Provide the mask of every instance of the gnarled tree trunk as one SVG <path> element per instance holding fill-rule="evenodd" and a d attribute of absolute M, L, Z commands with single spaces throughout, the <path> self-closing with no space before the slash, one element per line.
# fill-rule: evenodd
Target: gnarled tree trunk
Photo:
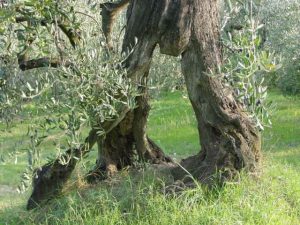
<path fill-rule="evenodd" d="M 122 7 L 128 3 L 126 31 L 123 44 L 123 51 L 132 50 L 124 65 L 127 69 L 129 78 L 139 86 L 140 94 L 136 99 L 138 108 L 128 112 L 126 110 L 124 115 L 112 129 L 108 129 L 105 139 L 98 138 L 99 154 L 96 168 L 89 174 L 89 180 L 92 181 L 98 178 L 104 178 L 114 173 L 125 166 L 132 165 L 138 154 L 140 160 L 147 160 L 153 163 L 169 162 L 170 160 L 146 134 L 147 118 L 150 110 L 147 92 L 145 88 L 154 48 L 159 44 L 161 53 L 175 56 L 182 55 L 182 69 L 186 82 L 188 92 L 198 123 L 199 137 L 201 141 L 201 151 L 196 155 L 183 160 L 180 166 L 172 169 L 175 179 L 184 179 L 187 169 L 197 180 L 210 185 L 214 180 L 214 175 L 218 173 L 218 181 L 222 182 L 233 178 L 235 174 L 243 169 L 254 172 L 259 162 L 260 156 L 260 135 L 240 104 L 235 100 L 231 89 L 225 87 L 222 83 L 222 77 L 219 71 L 222 62 L 219 38 L 218 13 L 218 5 L 217 0 L 149 0 L 145 1 L 137 0 L 122 0 L 114 5 L 110 3 L 102 8 L 107 11 L 101 15 L 115 16 L 113 10 Z M 110 43 L 110 26 L 105 25 L 107 34 L 108 43 Z M 42 189 L 48 178 L 34 188 Z M 37 198 L 32 197 L 32 201 L 38 202 Z M 42 196 L 52 192 L 48 190 Z M 112 21 L 107 17 L 105 21 Z M 63 182 L 58 182 L 60 187 Z M 59 177 L 54 178 L 59 181 Z"/>
<path fill-rule="evenodd" d="M 185 79 L 190 100 L 194 109 L 198 124 L 199 135 L 201 140 L 201 152 L 197 155 L 182 161 L 181 165 L 184 167 L 196 178 L 205 183 L 211 183 L 216 172 L 220 172 L 217 178 L 221 178 L 221 182 L 228 179 L 232 179 L 236 173 L 244 169 L 254 172 L 257 168 L 260 158 L 260 136 L 252 121 L 244 111 L 244 109 L 234 98 L 232 90 L 223 85 L 219 69 L 222 63 L 221 54 L 221 50 L 219 40 L 218 11 L 217 0 L 204 0 L 200 1 L 194 1 L 192 17 L 193 21 L 191 29 L 192 31 L 190 41 L 188 47 L 182 55 L 182 69 Z"/>
<path fill-rule="evenodd" d="M 157 21 L 152 19 L 156 13 L 144 7 L 146 3 L 130 1 L 127 13 L 126 33 L 123 41 L 122 52 L 125 53 L 131 52 L 125 62 L 123 63 L 128 72 L 128 77 L 134 84 L 138 85 L 139 95 L 136 99 L 137 108 L 132 111 L 128 112 L 124 119 L 113 130 L 108 133 L 103 141 L 99 140 L 98 145 L 99 152 L 96 167 L 92 170 L 88 176 L 88 181 L 92 182 L 99 179 L 105 179 L 124 167 L 133 165 L 137 159 L 140 161 L 146 161 L 152 163 L 167 163 L 173 161 L 164 154 L 162 150 L 147 136 L 146 131 L 148 117 L 150 109 L 149 98 L 147 91 L 147 83 L 153 52 L 157 44 L 157 35 L 153 33 L 153 28 L 157 27 Z M 128 0 L 122 0 L 117 3 L 106 3 L 102 5 L 102 13 L 105 17 L 103 27 L 107 29 L 105 34 L 109 48 L 112 50 L 111 35 L 112 24 L 118 10 L 128 3 Z"/>
<path fill-rule="evenodd" d="M 129 76 L 136 82 L 147 76 L 153 51 L 156 45 L 159 44 L 161 53 L 175 56 L 182 55 L 182 70 L 185 78 L 189 96 L 198 122 L 198 128 L 201 141 L 201 152 L 197 155 L 182 161 L 181 165 L 202 182 L 211 183 L 211 179 L 216 172 L 220 172 L 221 180 L 233 178 L 236 173 L 244 168 L 250 171 L 255 170 L 260 158 L 260 137 L 258 132 L 240 104 L 235 100 L 231 90 L 222 84 L 222 77 L 219 70 L 222 63 L 219 35 L 218 15 L 219 11 L 217 0 L 183 0 L 179 1 L 157 0 L 142 1 L 132 0 L 129 5 L 128 12 L 128 18 L 123 47 L 123 51 L 135 44 L 135 37 L 139 41 L 125 64 L 129 70 Z M 138 102 L 140 107 L 135 110 L 134 117 L 132 121 L 133 139 L 140 154 L 151 153 L 145 132 L 148 111 L 148 107 L 142 107 L 148 104 L 146 98 L 139 97 Z M 176 178 L 181 178 L 187 173 L 179 167 L 173 171 Z"/>

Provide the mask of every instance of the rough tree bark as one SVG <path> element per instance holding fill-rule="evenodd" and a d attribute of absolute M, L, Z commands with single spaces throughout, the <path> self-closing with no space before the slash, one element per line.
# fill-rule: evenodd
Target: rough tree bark
<path fill-rule="evenodd" d="M 123 50 L 134 45 L 135 37 L 139 41 L 127 61 L 126 66 L 129 70 L 129 76 L 137 83 L 148 72 L 153 51 L 156 45 L 159 44 L 161 53 L 175 56 L 182 55 L 182 71 L 185 78 L 189 96 L 198 122 L 199 135 L 201 139 L 201 152 L 197 155 L 182 161 L 181 165 L 202 182 L 211 183 L 214 174 L 218 171 L 221 181 L 234 178 L 235 174 L 243 169 L 254 171 L 259 163 L 260 153 L 260 135 L 241 105 L 235 100 L 231 90 L 222 84 L 222 76 L 219 71 L 222 61 L 219 34 L 218 0 L 189 1 L 191 0 L 172 1 L 164 0 L 165 1 L 150 0 L 146 3 L 138 0 L 132 0 L 129 5 L 126 32 L 123 46 Z M 152 152 L 146 137 L 145 128 L 149 108 L 141 106 L 135 110 L 132 122 L 132 131 L 137 150 L 141 155 Z M 180 179 L 187 173 L 179 167 L 173 170 L 174 177 Z M 138 103 L 144 102 L 148 106 L 146 99 L 137 98 Z M 113 155 L 111 150 L 106 152 L 108 156 Z M 130 153 L 129 148 L 125 154 Z"/>
<path fill-rule="evenodd" d="M 221 48 L 219 42 L 218 9 L 217 0 L 203 0 L 201 1 L 194 1 L 192 16 L 193 20 L 191 28 L 192 31 L 190 41 L 186 50 L 182 55 L 182 69 L 186 83 L 190 100 L 192 104 L 198 123 L 198 128 L 201 141 L 201 152 L 197 155 L 182 161 L 181 165 L 185 168 L 197 179 L 205 183 L 211 184 L 215 180 L 213 175 L 219 172 L 218 180 L 222 182 L 226 180 L 234 178 L 235 174 L 243 169 L 248 171 L 255 172 L 259 164 L 260 156 L 260 136 L 252 121 L 244 111 L 243 107 L 234 98 L 232 91 L 223 85 L 219 69 L 222 63 L 221 54 Z"/>
<path fill-rule="evenodd" d="M 155 20 L 152 21 L 153 13 L 140 5 L 146 6 L 140 2 L 137 5 L 133 0 L 129 5 L 127 13 L 127 19 L 126 30 L 123 42 L 122 51 L 124 54 L 131 52 L 123 64 L 128 72 L 128 76 L 134 84 L 138 85 L 140 95 L 136 98 L 137 108 L 127 114 L 123 121 L 110 132 L 106 136 L 104 140 L 99 140 L 98 143 L 99 154 L 96 167 L 92 170 L 88 176 L 88 181 L 91 182 L 107 178 L 123 168 L 134 164 L 138 155 L 139 161 L 145 161 L 156 164 L 161 163 L 167 163 L 172 162 L 171 158 L 165 155 L 161 149 L 147 136 L 146 131 L 147 121 L 150 109 L 150 106 L 148 102 L 147 83 L 153 52 L 157 44 L 157 36 L 153 32 L 153 28 L 157 25 Z M 122 0 L 114 4 L 112 3 L 106 3 L 102 5 L 102 13 L 105 31 L 104 33 L 109 47 L 112 51 L 111 36 L 112 24 L 117 12 L 130 2 L 127 0 Z M 155 24 L 151 25 L 152 22 Z"/>
<path fill-rule="evenodd" d="M 133 165 L 136 153 L 140 159 L 156 163 L 162 163 L 171 161 L 146 134 L 147 117 L 150 109 L 145 88 L 153 52 L 156 46 L 159 45 L 161 53 L 176 56 L 182 55 L 182 71 L 184 75 L 190 100 L 194 109 L 198 124 L 199 136 L 201 140 L 201 151 L 196 155 L 183 160 L 180 166 L 171 169 L 175 179 L 184 179 L 186 175 L 186 170 L 202 183 L 211 184 L 216 181 L 214 175 L 218 173 L 217 180 L 223 182 L 234 177 L 236 173 L 244 169 L 254 172 L 259 164 L 260 154 L 260 137 L 258 132 L 240 104 L 235 100 L 231 90 L 222 85 L 222 77 L 219 70 L 222 63 L 221 50 L 219 39 L 218 12 L 218 5 L 217 0 L 149 0 L 145 1 L 137 0 L 123 0 L 115 4 L 125 5 L 129 2 L 127 13 L 127 20 L 126 31 L 123 44 L 123 51 L 132 50 L 124 65 L 128 71 L 128 77 L 135 83 L 139 85 L 141 95 L 137 97 L 137 108 L 127 113 L 123 119 L 107 133 L 106 138 L 97 140 L 100 152 L 96 168 L 89 176 L 90 181 L 111 175 L 125 166 Z M 106 11 L 101 15 L 114 16 L 113 7 L 110 2 L 110 7 L 102 7 Z M 109 43 L 110 36 L 108 32 L 107 37 Z M 108 27 L 107 32 L 112 28 Z"/>

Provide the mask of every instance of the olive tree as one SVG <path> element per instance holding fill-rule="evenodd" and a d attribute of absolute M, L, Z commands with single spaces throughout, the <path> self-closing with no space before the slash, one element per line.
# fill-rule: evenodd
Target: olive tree
<path fill-rule="evenodd" d="M 84 101 L 84 109 L 91 109 L 92 127 L 84 143 L 71 146 L 67 151 L 58 158 L 37 170 L 33 192 L 28 202 L 28 209 L 34 208 L 41 202 L 60 192 L 63 185 L 69 177 L 78 160 L 86 154 L 97 143 L 99 151 L 96 167 L 90 172 L 87 178 L 90 182 L 112 176 L 118 171 L 127 166 L 132 166 L 138 161 L 145 161 L 156 164 L 162 164 L 169 169 L 175 180 L 184 179 L 184 183 L 191 184 L 192 180 L 186 178 L 186 171 L 201 183 L 211 185 L 233 179 L 242 170 L 254 173 L 258 168 L 260 160 L 260 134 L 255 123 L 246 111 L 244 106 L 237 98 L 231 87 L 225 84 L 222 69 L 223 60 L 220 38 L 219 13 L 219 4 L 217 0 L 183 0 L 179 1 L 157 0 L 142 1 L 138 0 L 123 0 L 116 2 L 101 3 L 102 13 L 102 30 L 104 34 L 106 45 L 104 55 L 107 60 L 111 60 L 117 51 L 113 46 L 112 29 L 115 19 L 120 11 L 126 8 L 126 24 L 121 53 L 125 58 L 119 63 L 101 65 L 119 76 L 123 84 L 132 87 L 133 92 L 122 91 L 123 85 L 116 85 L 116 80 L 112 81 L 111 90 L 105 91 L 104 99 L 110 96 L 119 103 L 113 110 L 118 112 L 101 118 L 103 105 L 113 104 L 100 98 L 97 102 L 97 95 L 92 95 L 93 101 Z M 161 54 L 181 57 L 181 65 L 189 97 L 197 120 L 199 136 L 201 144 L 199 153 L 184 160 L 177 166 L 147 134 L 147 121 L 150 109 L 147 87 L 148 77 L 154 50 L 158 45 Z M 21 14 L 21 17 L 12 17 L 16 22 L 27 23 L 28 29 L 37 26 L 51 26 L 63 32 L 76 52 L 81 36 L 80 30 L 71 16 L 65 16 L 63 9 L 57 2 L 46 8 L 37 18 L 32 19 L 31 11 L 26 11 L 30 5 L 24 8 L 15 10 L 17 15 Z M 78 66 L 63 54 L 63 42 L 56 40 L 55 46 L 60 54 L 58 59 L 45 57 L 33 59 L 28 59 L 28 51 L 34 40 L 34 36 L 28 36 L 23 39 L 25 43 L 24 48 L 18 55 L 19 69 L 26 70 L 39 67 L 64 67 L 66 79 L 70 79 L 67 74 L 78 74 L 77 86 L 86 77 L 91 76 L 90 71 Z M 97 80 L 88 86 L 96 93 L 103 88 L 102 81 Z M 74 13 L 74 8 L 70 8 L 70 14 Z M 40 1 L 32 1 L 34 6 Z M 87 54 L 79 54 L 84 59 Z M 51 10 L 58 13 L 53 16 Z"/>

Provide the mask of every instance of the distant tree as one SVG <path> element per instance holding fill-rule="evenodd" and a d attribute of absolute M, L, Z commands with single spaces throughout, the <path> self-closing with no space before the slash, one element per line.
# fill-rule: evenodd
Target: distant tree
<path fill-rule="evenodd" d="M 282 1 L 274 0 L 263 0 L 260 12 L 260 17 L 264 20 L 267 33 L 267 37 L 266 48 L 267 48 L 281 55 L 282 59 L 282 68 L 278 72 L 278 78 L 277 82 L 273 82 L 285 93 L 292 94 L 300 94 L 300 45 L 299 41 L 300 35 L 300 28 L 298 24 L 300 23 L 300 2 L 296 0 L 286 0 Z"/>

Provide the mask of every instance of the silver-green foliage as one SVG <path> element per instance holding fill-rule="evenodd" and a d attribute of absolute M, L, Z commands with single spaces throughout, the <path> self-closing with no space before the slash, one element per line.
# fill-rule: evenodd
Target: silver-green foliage
<path fill-rule="evenodd" d="M 121 63 L 122 59 L 112 55 L 108 58 L 105 49 L 104 38 L 101 32 L 101 20 L 100 15 L 94 14 L 100 9 L 93 5 L 90 0 L 90 5 L 82 1 L 65 1 L 61 3 L 57 1 L 44 1 L 28 0 L 26 1 L 19 1 L 6 10 L 1 11 L 6 21 L 1 23 L 1 27 L 3 31 L 1 38 L 3 45 L 0 54 L 11 56 L 20 53 L 28 40 L 28 36 L 34 35 L 37 42 L 34 42 L 28 51 L 30 51 L 29 56 L 34 59 L 36 56 L 59 57 L 73 66 L 66 68 L 63 67 L 55 70 L 47 68 L 39 70 L 37 74 L 33 72 L 37 77 L 29 76 L 17 85 L 12 86 L 9 82 L 12 78 L 12 74 L 13 70 L 8 71 L 6 76 L 2 75 L 1 83 L 3 87 L 7 86 L 11 89 L 22 99 L 36 99 L 41 98 L 46 101 L 38 103 L 43 104 L 42 108 L 59 108 L 66 107 L 71 109 L 75 108 L 78 112 L 80 108 L 89 116 L 102 122 L 116 115 L 120 104 L 127 105 L 133 107 L 132 95 L 134 95 L 131 89 L 132 85 L 129 79 L 125 79 L 127 72 L 121 69 Z M 77 46 L 75 50 L 69 45 L 65 44 L 68 40 L 61 31 L 58 31 L 56 23 L 50 23 L 45 27 L 36 24 L 35 26 L 23 24 L 13 25 L 8 24 L 16 18 L 18 14 L 14 8 L 19 8 L 23 7 L 29 12 L 30 18 L 35 21 L 45 18 L 51 20 L 63 17 L 76 29 L 80 29 L 81 42 Z M 16 60 L 5 63 L 1 70 L 1 75 L 3 70 L 7 70 L 9 64 L 15 66 Z M 19 32 L 23 39 L 9 38 L 10 34 Z M 22 73 L 18 71 L 18 75 L 25 77 L 29 73 Z M 47 41 L 44 48 L 40 48 L 41 42 Z M 7 93 L 6 88 L 1 90 L 2 94 Z M 43 81 L 43 85 L 39 85 L 39 81 Z M 23 25 L 26 29 L 20 30 Z M 50 56 L 45 54 L 50 52 Z M 5 96 L 9 99 L 9 94 Z M 16 66 L 12 69 L 17 70 Z M 42 78 L 37 79 L 38 75 Z"/>
<path fill-rule="evenodd" d="M 40 157 L 43 146 L 43 141 L 52 135 L 53 131 L 60 133 L 60 137 L 53 142 L 56 152 L 53 156 L 58 156 L 69 148 L 78 148 L 83 139 L 82 135 L 84 127 L 91 126 L 97 129 L 99 135 L 105 135 L 105 129 L 102 125 L 106 121 L 114 121 L 124 109 L 133 109 L 135 105 L 134 98 L 137 94 L 136 87 L 126 76 L 126 72 L 121 65 L 123 59 L 117 54 L 112 54 L 108 57 L 105 44 L 105 39 L 101 31 L 101 20 L 99 2 L 89 1 L 88 5 L 85 1 L 46 1 L 29 0 L 12 3 L 6 8 L 0 10 L 0 17 L 4 20 L 0 22 L 1 33 L 0 66 L 0 120 L 8 121 L 16 117 L 11 112 L 19 111 L 29 102 L 35 106 L 43 116 L 37 123 L 33 119 L 28 131 L 31 143 L 27 148 L 29 169 L 24 174 L 20 192 L 28 186 L 28 174 L 35 167 L 39 166 L 43 161 Z M 34 42 L 27 48 L 29 60 L 41 57 L 58 58 L 67 65 L 59 68 L 43 68 L 22 72 L 18 68 L 16 56 L 28 46 L 28 40 L 34 36 Z M 67 21 L 69 28 L 80 32 L 80 40 L 77 44 L 75 49 L 68 43 L 68 39 L 55 23 L 56 19 Z M 31 20 L 30 25 L 26 22 L 17 24 L 13 23 L 18 15 L 18 7 L 28 11 L 28 16 Z M 39 21 L 46 19 L 49 23 L 43 27 Z"/>
<path fill-rule="evenodd" d="M 224 22 L 223 27 L 222 40 L 224 48 L 225 62 L 223 66 L 223 72 L 228 85 L 232 86 L 234 88 L 237 99 L 241 102 L 250 113 L 258 128 L 263 130 L 265 125 L 271 125 L 270 116 L 271 103 L 267 101 L 267 89 L 268 89 L 266 80 L 268 80 L 280 66 L 273 52 L 262 49 L 263 42 L 262 34 L 261 30 L 264 29 L 264 26 L 257 17 L 257 5 L 251 0 L 250 1 L 238 2 L 234 4 L 229 1 L 225 8 Z M 225 23 L 229 23 L 230 29 L 225 29 L 229 26 Z"/>

